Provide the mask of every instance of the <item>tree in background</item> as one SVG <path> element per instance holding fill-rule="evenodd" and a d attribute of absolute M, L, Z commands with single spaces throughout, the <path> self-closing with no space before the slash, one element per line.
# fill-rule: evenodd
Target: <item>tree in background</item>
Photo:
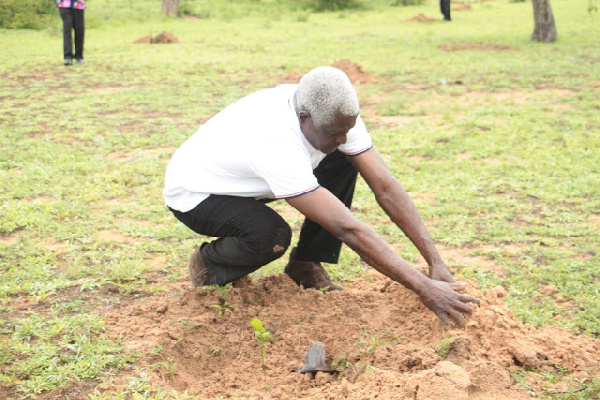
<path fill-rule="evenodd" d="M 165 15 L 169 16 L 174 15 L 178 15 L 179 1 L 180 0 L 162 0 L 162 11 Z"/>
<path fill-rule="evenodd" d="M 553 14 L 550 3 L 550 0 L 532 0 L 534 15 L 534 30 L 532 36 L 532 40 L 547 43 L 556 41 L 557 37 L 557 33 Z"/>
<path fill-rule="evenodd" d="M 0 28 L 17 29 L 41 29 L 49 24 L 52 19 L 56 18 L 57 12 L 53 0 L 0 0 Z"/>

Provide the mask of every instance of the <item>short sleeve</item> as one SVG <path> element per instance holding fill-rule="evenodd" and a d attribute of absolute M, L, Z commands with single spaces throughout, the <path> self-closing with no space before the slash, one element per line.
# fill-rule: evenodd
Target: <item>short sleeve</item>
<path fill-rule="evenodd" d="M 261 157 L 257 157 L 253 164 L 255 172 L 258 176 L 265 180 L 275 198 L 289 198 L 313 191 L 319 187 L 318 181 L 314 175 L 311 167 L 310 160 L 306 154 L 304 149 L 297 148 L 290 151 L 274 154 L 265 154 Z"/>

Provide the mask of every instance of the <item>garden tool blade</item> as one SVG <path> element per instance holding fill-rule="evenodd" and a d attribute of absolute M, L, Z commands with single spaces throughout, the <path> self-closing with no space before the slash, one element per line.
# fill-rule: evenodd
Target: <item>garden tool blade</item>
<path fill-rule="evenodd" d="M 303 361 L 304 365 L 301 369 L 295 370 L 295 371 L 303 373 L 311 372 L 326 371 L 331 372 L 331 368 L 327 365 L 326 360 L 326 353 L 325 346 L 322 342 L 318 341 L 314 341 L 311 346 L 306 356 Z"/>

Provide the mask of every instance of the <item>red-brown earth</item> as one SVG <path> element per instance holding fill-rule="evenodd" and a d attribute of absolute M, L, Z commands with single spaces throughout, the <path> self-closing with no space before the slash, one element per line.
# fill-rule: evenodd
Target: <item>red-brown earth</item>
<path fill-rule="evenodd" d="M 559 392 L 569 390 L 566 381 L 552 386 L 541 376 L 545 372 L 572 372 L 572 379 L 591 380 L 600 373 L 600 341 L 586 336 L 576 336 L 561 328 L 547 326 L 536 328 L 520 323 L 503 304 L 505 292 L 502 286 L 483 291 L 470 281 L 465 292 L 481 298 L 481 306 L 475 310 L 464 328 L 456 327 L 445 328 L 413 292 L 373 271 L 347 283 L 344 291 L 325 293 L 312 289 L 299 288 L 284 274 L 264 277 L 255 282 L 245 279 L 228 291 L 194 288 L 186 282 L 170 284 L 161 292 L 104 314 L 110 339 L 122 338 L 126 346 L 147 355 L 141 362 L 153 369 L 152 378 L 161 386 L 177 392 L 198 395 L 202 398 L 214 397 L 280 399 L 298 398 L 351 399 L 530 399 L 527 390 L 511 375 L 534 370 L 540 374 L 529 374 L 526 383 L 537 393 L 543 393 L 542 387 Z M 303 366 L 303 360 L 314 340 L 325 344 L 328 365 L 337 372 L 302 373 L 293 371 Z M 258 317 L 271 335 L 271 342 L 267 344 L 264 365 L 261 360 L 261 348 L 249 321 Z"/>

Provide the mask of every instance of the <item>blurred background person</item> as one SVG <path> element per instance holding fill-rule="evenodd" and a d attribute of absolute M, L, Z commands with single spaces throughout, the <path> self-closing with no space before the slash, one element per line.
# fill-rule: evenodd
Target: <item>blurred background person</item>
<path fill-rule="evenodd" d="M 57 6 L 63 22 L 63 43 L 64 65 L 69 66 L 73 64 L 73 58 L 79 64 L 83 63 L 83 54 L 85 27 L 84 20 L 85 0 L 55 0 L 55 5 Z M 73 54 L 73 46 L 72 31 L 75 32 L 75 51 Z"/>
<path fill-rule="evenodd" d="M 440 0 L 440 4 L 441 12 L 444 16 L 444 21 L 451 21 L 451 17 L 450 10 L 451 12 L 450 6 L 451 0 Z"/>

